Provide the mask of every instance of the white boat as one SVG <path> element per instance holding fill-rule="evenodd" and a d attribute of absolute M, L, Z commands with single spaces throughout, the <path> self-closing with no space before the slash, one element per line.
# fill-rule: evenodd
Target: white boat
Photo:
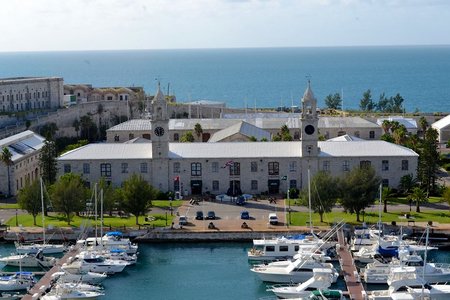
<path fill-rule="evenodd" d="M 110 232 L 101 237 L 96 238 L 94 237 L 83 239 L 77 241 L 77 245 L 84 247 L 84 249 L 89 250 L 101 250 L 105 249 L 110 250 L 117 249 L 124 250 L 128 254 L 136 254 L 138 250 L 138 245 L 133 243 L 127 238 L 123 237 L 122 233 L 118 232 Z"/>
<path fill-rule="evenodd" d="M 450 299 L 450 285 L 442 284 L 429 285 L 423 280 L 419 274 L 415 273 L 413 268 L 408 267 L 401 269 L 393 270 L 388 279 L 389 289 L 387 290 L 379 290 L 368 292 L 368 300 L 445 300 Z"/>
<path fill-rule="evenodd" d="M 350 243 L 350 250 L 353 252 L 359 251 L 362 247 L 369 247 L 373 245 L 378 239 L 378 234 L 379 236 L 380 232 L 381 231 L 372 229 L 362 226 L 364 227 L 355 227 L 354 229 L 353 236 Z"/>
<path fill-rule="evenodd" d="M 333 282 L 337 281 L 338 273 L 331 263 L 324 263 L 316 260 L 310 256 L 303 256 L 294 261 L 276 262 L 265 265 L 256 265 L 250 269 L 251 271 L 257 274 L 260 279 L 267 282 L 284 283 L 302 283 L 313 277 L 313 269 L 317 268 L 324 269 L 330 269 L 333 276 Z"/>
<path fill-rule="evenodd" d="M 4 276 L 0 277 L 0 291 L 10 291 L 25 290 L 33 286 L 36 282 L 34 277 L 32 273 L 30 272 L 16 272 L 15 274 L 8 276 Z"/>
<path fill-rule="evenodd" d="M 99 291 L 103 290 L 103 287 L 96 285 L 89 284 L 85 283 L 75 282 L 67 282 L 60 280 L 59 280 L 55 283 L 55 287 L 65 289 L 77 290 L 82 291 Z"/>
<path fill-rule="evenodd" d="M 44 300 L 79 300 L 96 299 L 99 297 L 104 295 L 104 293 L 97 291 L 92 291 L 80 290 L 76 288 L 71 288 L 56 286 L 49 292 L 45 295 L 40 297 L 39 299 Z"/>
<path fill-rule="evenodd" d="M 323 290 L 327 289 L 331 286 L 333 278 L 333 274 L 331 269 L 320 269 L 316 268 L 318 269 L 313 269 L 313 276 L 309 279 L 301 284 L 295 285 L 291 284 L 287 285 L 274 285 L 270 287 L 267 291 L 273 292 L 277 297 L 282 298 L 294 298 L 301 297 L 299 298 L 307 297 L 311 294 L 311 290 L 317 290 L 315 289 Z"/>
<path fill-rule="evenodd" d="M 0 292 L 0 300 L 16 300 L 20 299 L 25 295 L 22 295 L 18 293 L 6 293 Z"/>
<path fill-rule="evenodd" d="M 55 279 L 59 279 L 64 282 L 77 282 L 92 284 L 101 284 L 107 277 L 108 276 L 104 273 L 87 272 L 83 272 L 74 268 L 67 268 L 69 269 L 58 272 L 53 273 L 52 278 Z"/>
<path fill-rule="evenodd" d="M 1 258 L 0 257 L 0 261 L 10 266 L 21 267 L 37 267 L 50 268 L 54 266 L 59 259 L 52 257 L 45 257 L 41 250 L 36 254 L 21 254 L 13 255 Z"/>
<path fill-rule="evenodd" d="M 386 284 L 390 273 L 394 269 L 405 269 L 406 266 L 409 272 L 412 268 L 417 273 L 422 274 L 425 282 L 429 283 L 450 282 L 450 264 L 443 264 L 427 263 L 425 264 L 421 256 L 414 254 L 410 255 L 408 250 L 399 251 L 399 259 L 394 259 L 388 264 L 378 261 L 368 264 L 362 273 L 364 273 L 362 277 L 366 283 L 375 284 Z"/>
<path fill-rule="evenodd" d="M 129 265 L 128 263 L 123 261 L 117 260 L 106 259 L 102 256 L 98 255 L 90 255 L 84 254 L 83 257 L 78 257 L 70 264 L 64 264 L 62 267 L 63 270 L 69 270 L 71 269 L 80 270 L 84 272 L 93 272 L 111 274 L 122 272 L 127 265 Z"/>
<path fill-rule="evenodd" d="M 43 238 L 42 243 L 32 243 L 26 244 L 15 242 L 16 250 L 19 254 L 37 254 L 40 250 L 44 254 L 52 254 L 61 253 L 65 250 L 65 246 L 61 244 L 50 244 L 46 243 L 45 221 L 44 206 L 43 185 L 42 178 L 40 179 L 41 195 L 42 218 Z"/>

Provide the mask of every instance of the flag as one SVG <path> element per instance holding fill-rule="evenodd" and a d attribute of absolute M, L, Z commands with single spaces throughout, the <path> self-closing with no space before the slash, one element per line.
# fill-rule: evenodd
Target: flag
<path fill-rule="evenodd" d="M 224 168 L 234 165 L 234 161 L 227 161 L 224 165 L 224 166 L 221 167 Z"/>
<path fill-rule="evenodd" d="M 287 175 L 286 175 L 282 177 L 281 180 L 287 180 Z"/>
<path fill-rule="evenodd" d="M 174 177 L 174 181 L 179 181 L 179 176 L 175 176 L 177 177 Z"/>

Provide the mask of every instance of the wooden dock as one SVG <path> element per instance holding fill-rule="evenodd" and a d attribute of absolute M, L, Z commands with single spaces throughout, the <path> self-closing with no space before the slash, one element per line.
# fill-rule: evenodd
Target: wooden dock
<path fill-rule="evenodd" d="M 345 242 L 343 231 L 342 229 L 338 231 L 338 242 L 339 246 L 337 250 L 339 256 L 339 260 L 346 284 L 350 299 L 358 300 L 362 300 L 366 299 L 366 293 L 362 284 L 358 273 L 352 256 L 348 247 Z"/>
<path fill-rule="evenodd" d="M 47 272 L 45 274 L 21 300 L 31 300 L 38 299 L 45 291 L 50 285 L 52 280 L 52 275 L 60 270 L 61 266 L 68 261 L 69 257 L 74 257 L 79 251 L 79 249 L 75 248 L 67 252 L 58 262 L 58 263 Z"/>

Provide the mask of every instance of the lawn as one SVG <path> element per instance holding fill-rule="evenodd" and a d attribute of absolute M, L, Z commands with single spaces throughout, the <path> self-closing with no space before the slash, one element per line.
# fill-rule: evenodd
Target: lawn
<path fill-rule="evenodd" d="M 419 222 L 423 222 L 432 221 L 440 223 L 450 223 L 450 212 L 447 210 L 433 210 L 420 213 L 411 212 L 410 214 L 414 221 Z M 325 223 L 320 223 L 320 219 L 318 214 L 314 213 L 313 212 L 312 219 L 314 225 L 329 225 L 329 224 L 343 219 L 346 223 L 353 224 L 361 224 L 361 222 L 356 222 L 356 214 L 352 214 L 341 212 L 332 212 L 334 213 L 325 214 L 323 219 Z M 394 212 L 382 213 L 382 222 L 390 224 L 392 221 L 401 222 L 407 222 L 407 219 L 403 218 L 405 212 L 395 211 Z M 293 212 L 291 215 L 291 225 L 303 226 L 306 225 L 309 220 L 309 212 Z M 376 224 L 378 221 L 378 212 L 366 212 L 364 216 L 360 215 L 360 220 L 364 220 L 367 224 Z"/>
<path fill-rule="evenodd" d="M 20 209 L 19 205 L 16 203 L 0 203 L 0 209 Z"/>
<path fill-rule="evenodd" d="M 173 208 L 178 207 L 182 205 L 183 201 L 181 200 L 171 200 L 173 201 L 165 200 L 152 200 L 152 206 L 162 208 L 169 208 L 171 203 Z"/>
<path fill-rule="evenodd" d="M 104 217 L 104 227 L 108 228 L 133 227 L 137 227 L 135 223 L 135 217 L 131 216 L 128 218 L 122 218 L 115 216 L 111 217 L 106 215 Z M 150 220 L 146 221 L 144 216 L 139 216 L 139 224 L 157 227 L 162 227 L 166 226 L 166 214 L 152 214 Z M 46 226 L 51 225 L 55 227 L 68 227 L 67 223 L 63 215 L 55 214 L 51 214 L 45 218 L 45 222 Z M 83 224 L 85 226 L 95 226 L 95 221 L 93 217 L 89 218 L 73 216 L 71 224 L 72 227 L 78 227 Z M 31 215 L 26 214 L 18 215 L 18 223 L 25 227 L 33 227 L 33 219 Z M 16 226 L 16 221 L 15 216 L 8 220 L 7 224 L 11 226 Z M 42 227 L 42 220 L 40 215 L 37 215 L 36 221 L 38 227 Z M 167 225 L 170 225 L 175 216 L 168 214 L 167 217 Z M 96 224 L 100 225 L 100 220 L 98 220 Z"/>

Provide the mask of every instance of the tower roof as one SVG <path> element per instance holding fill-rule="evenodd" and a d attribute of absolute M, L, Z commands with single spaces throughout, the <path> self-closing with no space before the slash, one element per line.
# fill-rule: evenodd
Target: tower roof
<path fill-rule="evenodd" d="M 308 101 L 316 100 L 315 99 L 314 95 L 311 88 L 311 85 L 309 79 L 308 82 L 307 88 L 304 93 L 302 100 L 303 102 Z"/>
<path fill-rule="evenodd" d="M 162 92 L 160 88 L 160 83 L 158 83 L 157 91 L 154 97 L 153 101 L 156 102 L 165 102 L 165 98 L 163 93 Z"/>

